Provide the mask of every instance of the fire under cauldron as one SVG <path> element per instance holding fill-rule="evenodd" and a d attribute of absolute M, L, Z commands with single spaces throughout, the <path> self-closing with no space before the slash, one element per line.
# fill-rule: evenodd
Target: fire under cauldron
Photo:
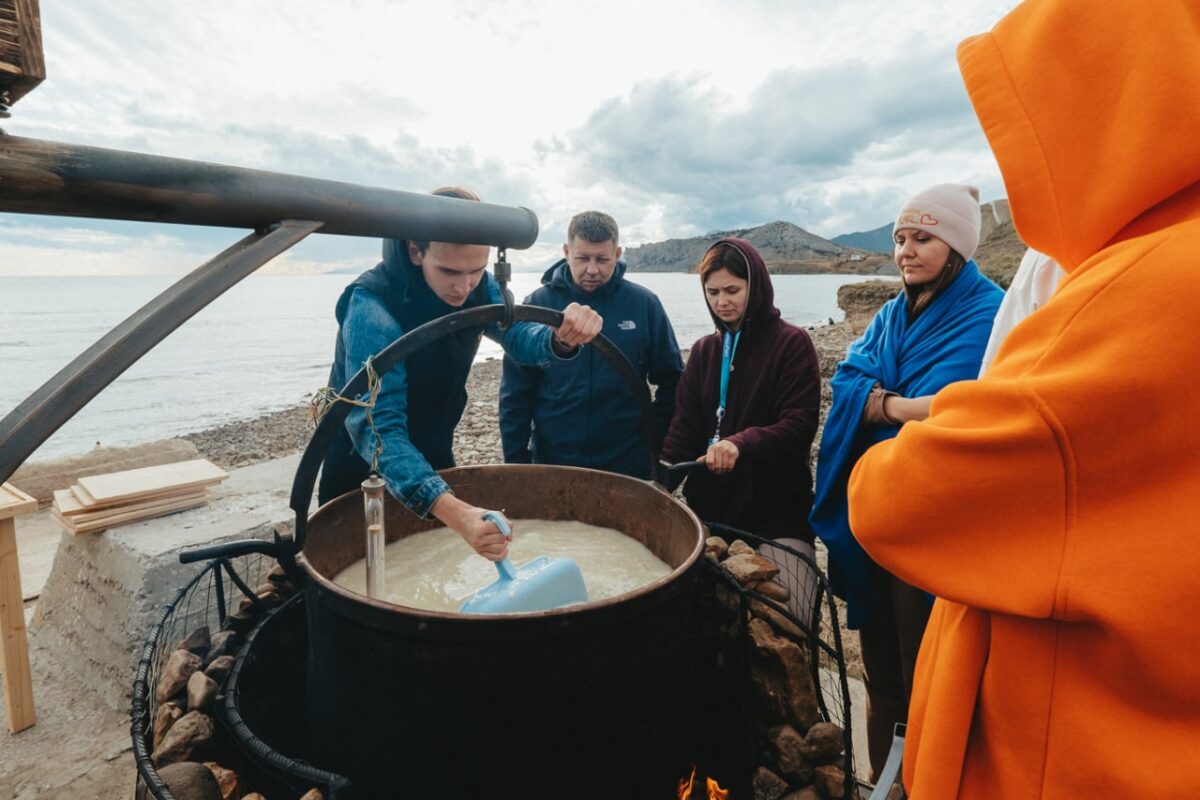
<path fill-rule="evenodd" d="M 481 617 L 418 610 L 373 600 L 335 585 L 330 578 L 365 554 L 361 495 L 355 491 L 331 501 L 307 517 L 317 472 L 334 426 L 342 424 L 349 406 L 337 403 L 320 423 L 300 463 L 290 500 L 297 519 L 295 536 L 228 544 L 181 554 L 185 562 L 264 551 L 275 557 L 303 591 L 308 643 L 303 694 L 289 699 L 302 707 L 302 736 L 287 735 L 304 752 L 287 754 L 349 779 L 355 797 L 673 797 L 679 777 L 687 772 L 696 727 L 689 722 L 696 689 L 688 655 L 693 622 L 691 598 L 703 550 L 702 525 L 691 511 L 654 484 L 614 474 L 564 467 L 509 465 L 456 468 L 442 473 L 458 496 L 480 507 L 503 508 L 511 518 L 571 519 L 614 528 L 640 541 L 673 569 L 666 577 L 620 597 L 547 612 Z M 405 334 L 374 359 L 375 372 L 381 375 L 419 346 L 459 329 L 503 320 L 559 323 L 562 315 L 546 309 L 512 305 L 475 308 L 449 315 Z M 647 387 L 613 344 L 601 336 L 594 344 L 623 375 L 642 411 L 649 440 L 652 428 Z M 417 517 L 389 498 L 386 527 L 390 541 L 439 525 Z M 353 398 L 366 389 L 366 372 L 360 372 L 340 393 Z M 251 750 L 272 747 L 241 725 Z M 254 657 L 253 638 L 238 659 Z M 297 682 L 279 680 L 282 692 Z"/>

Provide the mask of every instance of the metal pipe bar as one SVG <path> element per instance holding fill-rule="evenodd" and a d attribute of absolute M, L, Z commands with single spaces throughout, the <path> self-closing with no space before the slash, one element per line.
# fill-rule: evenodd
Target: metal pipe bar
<path fill-rule="evenodd" d="M 261 231 L 250 234 L 174 284 L 114 328 L 55 375 L 0 421 L 0 483 L 5 480 L 47 439 L 94 397 L 147 352 L 183 323 L 249 274 L 321 227 L 321 222 L 288 220 Z"/>
<path fill-rule="evenodd" d="M 479 244 L 525 250 L 537 240 L 538 220 L 531 210 L 173 158 L 0 135 L 0 212 L 10 212 L 260 229 L 281 219 L 323 220 L 322 233 Z"/>

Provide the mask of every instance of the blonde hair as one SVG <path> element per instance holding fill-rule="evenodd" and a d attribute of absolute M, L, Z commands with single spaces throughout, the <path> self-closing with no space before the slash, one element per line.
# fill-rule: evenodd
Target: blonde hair
<path fill-rule="evenodd" d="M 477 202 L 481 202 L 480 196 L 474 191 L 468 188 L 459 186 L 444 186 L 431 191 L 430 195 L 450 198 Z M 431 243 L 430 241 L 425 241 L 411 240 L 413 244 L 419 252 L 423 253 L 427 251 Z"/>

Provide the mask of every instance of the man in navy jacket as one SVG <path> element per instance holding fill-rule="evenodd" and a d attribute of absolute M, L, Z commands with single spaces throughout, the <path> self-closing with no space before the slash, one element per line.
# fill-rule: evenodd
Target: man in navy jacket
<path fill-rule="evenodd" d="M 521 366 L 507 355 L 504 360 L 499 413 L 505 462 L 513 463 L 543 463 L 596 468 L 649 479 L 650 457 L 637 406 L 614 367 L 593 348 L 585 347 L 579 356 L 569 361 L 558 361 L 542 369 Z M 626 265 L 620 260 L 619 230 L 611 215 L 588 210 L 575 216 L 570 222 L 563 258 L 545 272 L 542 286 L 525 299 L 526 304 L 561 310 L 574 302 L 592 307 L 604 320 L 602 333 L 615 343 L 643 377 L 656 387 L 653 404 L 660 441 L 669 426 L 682 363 L 674 332 L 659 299 L 648 289 L 624 280 Z"/>

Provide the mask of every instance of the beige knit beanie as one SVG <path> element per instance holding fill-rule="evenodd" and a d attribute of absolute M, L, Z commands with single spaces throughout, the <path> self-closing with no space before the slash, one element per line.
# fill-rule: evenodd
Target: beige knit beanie
<path fill-rule="evenodd" d="M 928 232 L 945 242 L 965 259 L 970 259 L 978 248 L 981 225 L 981 217 L 978 189 L 973 186 L 947 183 L 935 185 L 920 192 L 907 202 L 897 216 L 893 228 L 893 235 L 899 229 L 915 229 Z"/>

